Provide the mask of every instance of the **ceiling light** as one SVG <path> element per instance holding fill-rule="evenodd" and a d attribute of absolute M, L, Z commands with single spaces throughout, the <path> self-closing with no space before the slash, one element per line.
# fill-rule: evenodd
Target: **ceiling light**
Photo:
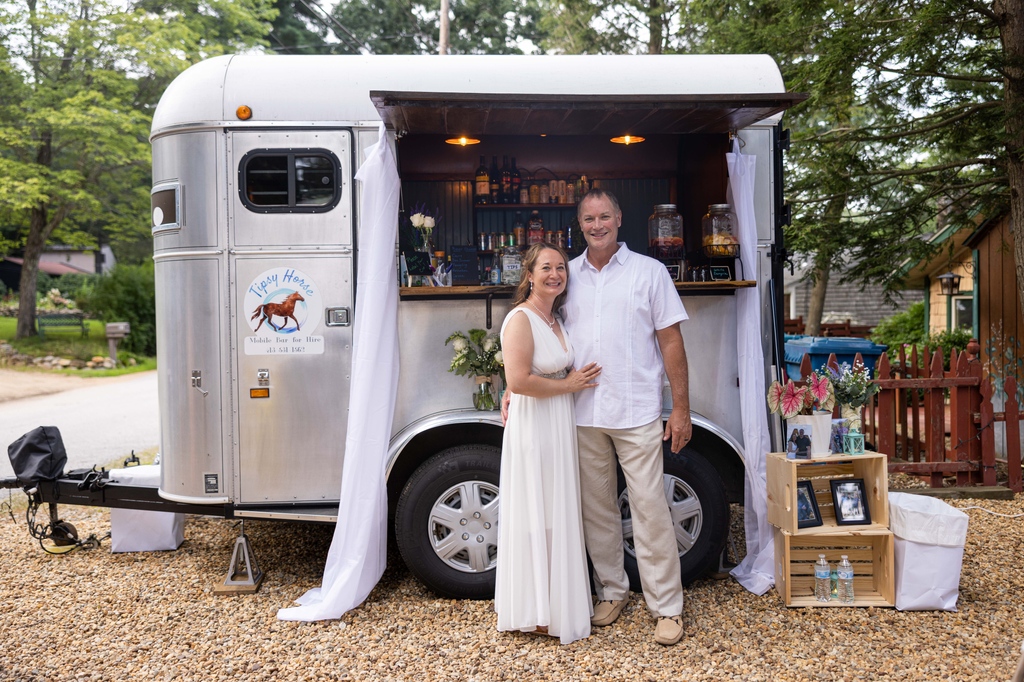
<path fill-rule="evenodd" d="M 458 137 L 446 139 L 446 143 L 453 145 L 465 146 L 479 144 L 481 140 L 463 136 Z"/>
<path fill-rule="evenodd" d="M 622 144 L 627 145 L 641 143 L 646 139 L 644 137 L 632 135 L 624 135 L 617 137 L 613 137 L 610 141 L 617 144 Z"/>

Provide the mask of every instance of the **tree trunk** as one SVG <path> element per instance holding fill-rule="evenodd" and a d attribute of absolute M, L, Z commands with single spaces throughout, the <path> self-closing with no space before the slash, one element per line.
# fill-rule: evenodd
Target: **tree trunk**
<path fill-rule="evenodd" d="M 39 263 L 44 248 L 55 227 L 62 221 L 67 211 L 66 207 L 62 207 L 50 215 L 46 204 L 40 203 L 31 210 L 29 228 L 23 255 L 22 269 L 19 284 L 19 308 L 15 338 L 20 339 L 37 335 L 35 324 L 36 316 L 36 289 Z M 37 163 L 48 168 L 52 165 L 52 133 L 46 132 L 42 136 L 37 153 Z"/>
<path fill-rule="evenodd" d="M 661 0 L 649 0 L 649 8 L 648 12 L 649 26 L 649 54 L 661 54 L 664 30 L 662 17 L 663 13 Z"/>
<path fill-rule="evenodd" d="M 820 336 L 821 324 L 830 273 L 827 259 L 824 259 L 824 266 L 815 261 L 814 281 L 810 296 L 807 317 L 803 334 L 814 336 Z"/>
<path fill-rule="evenodd" d="M 1007 160 L 1007 172 L 1010 190 L 1010 208 L 1014 245 L 1015 266 L 1019 305 L 1024 307 L 1024 11 L 1019 3 L 1012 0 L 994 0 L 993 9 L 997 17 L 1005 61 L 1004 74 L 1004 104 L 1006 112 Z"/>

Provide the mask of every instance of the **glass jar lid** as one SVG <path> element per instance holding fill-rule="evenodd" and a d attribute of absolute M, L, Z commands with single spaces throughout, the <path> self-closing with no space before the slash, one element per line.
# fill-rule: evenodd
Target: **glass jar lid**
<path fill-rule="evenodd" d="M 677 208 L 675 204 L 662 204 L 653 206 L 656 212 L 675 212 Z"/>
<path fill-rule="evenodd" d="M 709 207 L 709 212 L 729 212 L 732 207 L 728 204 L 710 204 Z"/>

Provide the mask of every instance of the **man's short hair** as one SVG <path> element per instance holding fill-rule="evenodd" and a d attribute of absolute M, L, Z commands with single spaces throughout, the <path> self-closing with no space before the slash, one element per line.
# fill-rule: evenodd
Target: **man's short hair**
<path fill-rule="evenodd" d="M 577 214 L 579 219 L 582 205 L 584 201 L 591 198 L 596 199 L 606 198 L 611 204 L 616 213 L 621 214 L 621 209 L 618 201 L 615 195 L 611 192 L 599 187 L 591 189 L 579 200 Z"/>

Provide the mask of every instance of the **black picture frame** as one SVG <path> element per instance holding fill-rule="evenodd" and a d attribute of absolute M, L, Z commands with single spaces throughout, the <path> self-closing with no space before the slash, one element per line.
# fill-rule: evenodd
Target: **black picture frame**
<path fill-rule="evenodd" d="M 680 272 L 681 270 L 680 265 L 676 264 L 670 265 L 666 263 L 666 269 L 668 270 L 670 277 L 673 281 L 680 281 Z"/>
<path fill-rule="evenodd" d="M 829 480 L 837 525 L 865 525 L 871 523 L 870 513 L 866 491 L 863 479 L 842 478 Z"/>
<path fill-rule="evenodd" d="M 819 508 L 811 481 L 807 480 L 797 481 L 796 498 L 796 504 L 798 528 L 804 528 L 821 526 L 823 523 Z"/>

